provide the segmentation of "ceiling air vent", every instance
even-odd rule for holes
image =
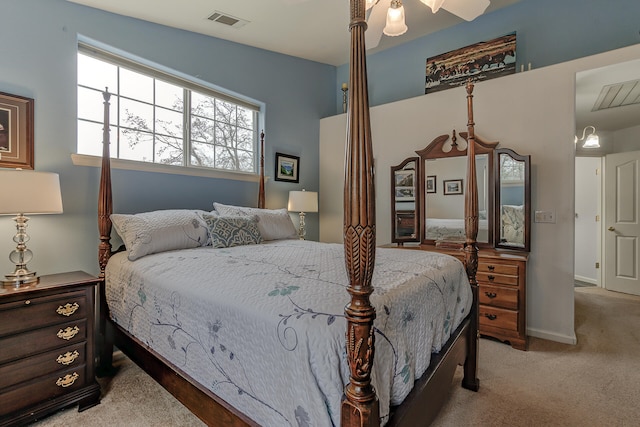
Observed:
[[[597,111],[617,107],[640,103],[640,80],[635,80],[626,82],[603,86],[599,95],[593,107],[592,111]]]
[[[214,11],[214,13],[209,16],[208,19],[215,22],[231,27],[235,28],[239,28],[249,23],[249,21],[239,18],[233,16],[219,11]]]

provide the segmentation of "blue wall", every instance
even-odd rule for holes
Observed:
[[[640,42],[640,0],[523,0],[513,5],[482,16],[471,22],[465,22],[458,25],[417,39],[397,47],[368,56],[367,63],[370,105],[374,106],[417,96],[424,95],[425,71],[427,58],[482,41],[489,40],[516,31],[517,35],[517,71],[523,64],[526,70],[530,62],[534,69],[635,44]],[[348,81],[348,64],[339,67],[334,87],[339,88],[343,82]],[[341,96],[336,102],[335,113],[343,112]],[[424,13],[431,13],[427,6]]]
[[[332,90],[336,67],[271,52],[121,16],[60,0],[1,0],[0,11],[0,91],[35,98],[35,169],[60,173],[65,214],[40,216],[30,221],[31,248],[36,253],[30,267],[42,274],[79,269],[97,272],[97,189],[99,172],[97,168],[73,165],[70,156],[76,149],[76,56],[78,35],[86,37],[265,103],[266,173],[273,178],[275,151],[301,156],[300,185],[267,180],[267,208],[285,207],[289,190],[318,190],[319,182],[318,158],[319,118],[333,114],[336,94]],[[258,183],[147,172],[126,171],[114,169],[112,174],[114,185],[114,208],[120,212],[132,212],[169,207],[186,207],[210,209],[212,201],[256,206]],[[11,240],[16,228],[10,218],[0,218],[0,272],[12,270],[11,265],[6,256],[16,246]],[[308,236],[314,240],[318,237],[318,214],[308,214]]]

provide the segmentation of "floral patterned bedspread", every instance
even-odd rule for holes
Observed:
[[[114,255],[107,266],[107,300],[112,318],[121,326],[242,412],[264,426],[320,426],[339,425],[341,397],[349,376],[346,360],[344,307],[349,300],[342,245],[293,240],[281,240],[262,244],[220,249],[204,247],[149,255],[132,262],[122,253]],[[371,299],[378,313],[375,321],[376,351],[372,379],[380,400],[381,422],[385,423],[389,415],[389,406],[401,403],[429,364],[431,352],[437,352],[471,309],[472,296],[462,264],[450,256],[422,251],[377,248],[373,281],[375,289]]]

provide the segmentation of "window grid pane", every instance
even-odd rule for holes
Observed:
[[[226,94],[221,99],[203,92],[192,91],[193,83],[182,86],[164,80],[137,68],[124,67],[106,53],[104,58],[93,51],[88,55],[78,51],[78,136],[77,151],[81,154],[100,155],[102,151],[102,131],[103,109],[101,92],[106,86],[112,95],[110,101],[110,115],[111,157],[171,165],[201,167],[256,173],[257,139],[256,127],[258,112],[248,107],[246,102],[242,101],[235,105]]]

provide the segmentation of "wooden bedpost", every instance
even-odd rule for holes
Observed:
[[[466,270],[473,293],[473,304],[470,316],[470,335],[468,341],[468,347],[467,356],[464,367],[463,387],[475,391],[479,390],[479,381],[477,377],[478,347],[478,328],[479,324],[478,313],[478,285],[476,277],[478,266],[478,256],[477,237],[479,225],[477,182],[475,155],[475,125],[473,115],[473,83],[469,80],[466,86],[467,94],[468,122],[467,154],[468,160],[466,197],[465,198],[465,228],[466,240],[464,249]]]
[[[375,194],[373,178],[373,159],[367,86],[365,35],[366,28],[364,0],[350,0],[350,21],[351,42],[349,88],[349,105],[347,117],[347,130],[344,199],[344,225],[343,234],[346,266],[349,280],[348,291],[352,299],[345,308],[347,323],[346,340],[348,361],[350,370],[350,382],[345,388],[341,408],[341,427],[370,427],[379,425],[379,403],[371,381],[371,371],[374,359],[374,331],[373,324],[376,314],[369,298],[373,290],[371,283],[375,260]]]
[[[260,171],[259,169],[260,176],[259,187],[258,204],[258,208],[265,209],[265,185],[264,162],[264,137],[265,135],[263,130],[260,135]]]
[[[105,269],[112,252],[112,247],[110,241],[112,226],[110,216],[112,212],[112,197],[109,148],[110,142],[109,116],[110,94],[107,87],[103,93],[104,103],[103,147],[98,204],[98,226],[100,237],[100,241],[98,254],[100,271],[99,277],[102,281],[99,286],[99,309],[100,313],[99,320],[98,355],[99,361],[97,369],[97,376],[109,375],[112,370],[113,341],[111,336],[108,332],[108,309],[105,292]]]

